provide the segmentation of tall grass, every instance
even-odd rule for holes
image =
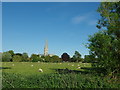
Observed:
[[[20,74],[10,73],[3,73],[3,80],[2,78],[3,82],[3,88],[120,88],[120,83],[117,83],[109,78],[110,77],[106,77],[96,76],[92,74],[79,74],[81,73],[77,74],[76,73],[62,74],[51,74],[37,75],[39,74],[26,76]]]

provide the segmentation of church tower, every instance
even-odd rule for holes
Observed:
[[[47,56],[48,54],[48,42],[47,39],[44,47],[44,56]]]

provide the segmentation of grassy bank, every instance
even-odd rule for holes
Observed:
[[[103,77],[87,74],[77,74],[73,73],[67,74],[51,74],[37,75],[33,75],[25,76],[17,74],[3,73],[3,88],[120,88],[120,87],[119,83],[115,83],[117,82],[107,77]]]
[[[3,88],[120,88],[120,79],[115,79],[98,72],[94,71],[95,70],[91,68],[91,64],[89,63],[40,63],[22,62],[4,62],[2,68],[2,74]],[[43,72],[39,72],[38,69],[41,68],[43,69]],[[98,68],[97,71],[99,71]]]

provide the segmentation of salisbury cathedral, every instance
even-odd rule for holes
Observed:
[[[51,57],[55,55],[53,54],[48,54],[48,42],[47,39],[44,47],[44,54],[40,54],[40,56],[50,56]]]

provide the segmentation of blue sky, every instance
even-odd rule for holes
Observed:
[[[3,51],[13,50],[16,52],[21,52],[19,53],[27,52],[29,55],[33,53],[40,54],[38,53],[42,54],[44,49],[45,41],[46,40],[48,40],[49,53],[51,54],[55,54],[59,56],[61,56],[62,53],[67,52],[71,57],[77,49],[83,56],[87,54],[89,54],[89,50],[85,47],[85,45],[88,41],[88,35],[91,35],[98,31],[96,27],[96,23],[99,18],[100,18],[99,13],[96,12],[97,8],[98,8],[99,4],[98,2],[80,2],[76,3],[70,2],[72,3],[66,2],[59,2],[55,3],[51,2],[50,3],[36,2],[30,2],[6,3],[5,2],[1,5],[3,5],[3,9],[2,13],[3,17],[2,16],[3,22],[2,20],[3,28],[2,34],[3,36],[2,42],[3,46]]]

